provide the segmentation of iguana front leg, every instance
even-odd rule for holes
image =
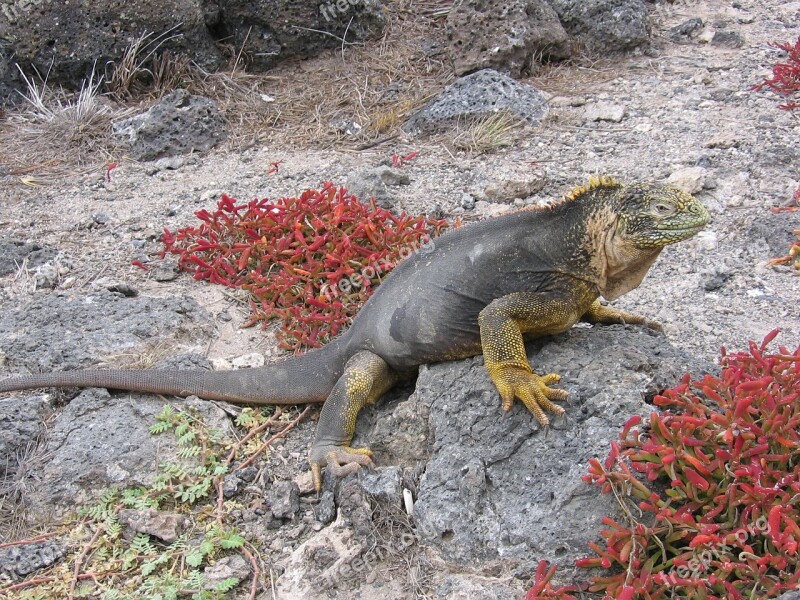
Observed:
[[[589,323],[612,324],[640,324],[660,332],[662,328],[659,322],[648,319],[644,316],[602,305],[599,300],[595,300],[587,311],[581,318],[581,320]]]
[[[362,466],[373,466],[371,458],[372,452],[367,448],[351,448],[350,444],[354,435],[358,414],[364,406],[375,403],[397,380],[397,376],[381,357],[368,351],[362,351],[352,356],[345,365],[344,373],[339,379],[324,404],[309,457],[315,488],[319,491],[322,485],[322,468],[326,466],[330,474],[339,477],[356,471]]]
[[[565,400],[567,395],[566,391],[549,388],[550,384],[558,382],[560,378],[558,374],[537,375],[531,371],[525,350],[523,332],[535,336],[553,334],[566,330],[580,318],[581,312],[572,302],[556,300],[544,294],[531,292],[518,292],[496,299],[480,312],[479,319],[482,350],[486,367],[501,396],[504,411],[510,410],[515,397],[520,399],[544,427],[550,423],[545,410],[562,416],[564,409],[554,404],[552,400]]]

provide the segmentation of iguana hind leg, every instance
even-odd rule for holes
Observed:
[[[322,483],[322,468],[326,467],[331,475],[339,477],[356,471],[362,466],[373,466],[371,458],[372,452],[367,448],[351,448],[350,444],[354,435],[358,414],[364,406],[375,403],[397,380],[397,376],[381,357],[369,351],[361,351],[351,357],[345,366],[344,373],[337,382],[324,404],[309,457],[315,488],[320,491]]]

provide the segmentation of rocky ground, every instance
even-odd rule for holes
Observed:
[[[164,282],[130,263],[136,260],[156,268],[160,230],[194,223],[193,211],[211,207],[222,192],[241,199],[294,195],[325,180],[352,184],[362,170],[384,164],[393,153],[418,155],[401,169],[408,182],[388,189],[387,201],[397,209],[471,220],[558,197],[593,174],[608,174],[623,180],[670,180],[696,193],[713,215],[708,228],[694,239],[666,249],[641,286],[613,304],[662,321],[665,338],[622,327],[602,333],[582,329],[531,350],[547,368],[565,373],[565,385],[575,399],[565,423],[544,436],[520,410],[500,424],[478,360],[423,370],[419,383],[400,390],[381,409],[365,414],[358,433],[374,445],[385,468],[372,478],[350,478],[318,499],[310,492],[304,456],[314,424],[304,421],[279,444],[253,481],[244,481],[238,524],[259,542],[266,570],[276,576],[280,597],[520,598],[540,557],[565,563],[581,553],[579,540],[557,536],[558,528],[590,527],[589,519],[610,507],[562,480],[534,479],[542,468],[535,449],[560,448],[572,430],[587,444],[569,450],[569,464],[552,466],[577,480],[587,457],[601,452],[613,434],[613,415],[599,427],[591,418],[616,411],[618,420],[649,410],[640,396],[676,382],[682,369],[711,369],[721,346],[739,350],[776,327],[783,330],[776,342],[794,348],[800,341],[800,277],[789,267],[768,268],[768,260],[786,253],[800,222],[797,212],[772,213],[770,209],[788,204],[800,182],[800,122],[792,112],[779,110],[775,94],[751,91],[781,55],[768,42],[795,40],[800,33],[800,2],[713,1],[659,6],[654,15],[654,48],[610,62],[553,68],[526,81],[550,96],[548,116],[509,148],[478,155],[454,151],[436,138],[398,138],[363,151],[298,149],[268,142],[157,163],[121,161],[106,180],[103,173],[71,177],[46,188],[4,183],[0,217],[0,363],[6,372],[83,366],[114,353],[141,351],[142,340],[166,342],[170,354],[204,355],[217,369],[253,353],[273,360],[281,354],[270,331],[240,328],[247,308],[225,289],[193,281],[187,274]],[[106,422],[107,399],[89,391],[69,404],[70,421],[62,413],[49,438],[50,468],[40,469],[46,490],[32,485],[31,506],[54,507],[77,492],[54,482],[73,448],[63,444],[72,428]],[[0,436],[7,453],[20,451],[22,440],[37,435],[37,419],[52,410],[50,397],[27,395],[0,402],[2,423],[10,423],[21,407],[39,406],[16,438]],[[124,394],[130,422],[156,414],[163,402]],[[412,490],[420,508],[411,522],[401,510],[402,489]],[[552,505],[588,520],[554,526]],[[481,447],[492,436],[503,436],[510,448]],[[97,482],[125,481],[106,471]],[[8,245],[7,240],[23,240],[42,248]],[[274,161],[281,161],[278,172],[268,173]]]

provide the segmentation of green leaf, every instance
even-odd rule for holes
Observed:
[[[181,448],[176,454],[181,458],[186,459],[198,456],[201,452],[202,448],[198,446],[192,446],[190,447]]]
[[[150,433],[154,435],[160,434],[165,432],[171,428],[170,423],[161,421],[154,424],[149,428]]]
[[[212,541],[208,539],[204,539],[200,544],[198,548],[203,555],[207,555],[211,554],[214,550],[214,545]]]
[[[222,548],[227,549],[239,548],[245,543],[245,539],[241,536],[234,532],[230,532],[220,539],[220,544]]]
[[[186,563],[193,567],[199,567],[203,560],[203,553],[197,549],[193,549],[185,554]]]
[[[142,564],[141,571],[142,576],[146,577],[150,575],[155,571],[158,566],[157,560],[148,560]]]
[[[229,591],[235,587],[240,583],[239,579],[234,577],[230,577],[223,580],[217,583],[215,587],[215,591],[224,593]]]

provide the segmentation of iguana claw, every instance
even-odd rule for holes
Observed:
[[[508,412],[513,406],[514,397],[519,398],[536,418],[542,426],[547,426],[550,422],[544,411],[548,411],[560,416],[565,413],[563,408],[554,404],[552,400],[561,401],[567,399],[567,391],[550,388],[550,384],[556,383],[561,379],[560,375],[553,373],[541,376],[519,367],[513,366],[506,366],[499,371],[492,374],[492,378],[501,396],[503,409]]]
[[[371,457],[373,453],[367,448],[354,448],[347,446],[324,445],[311,448],[309,460],[311,467],[313,483],[317,492],[321,491],[322,485],[322,468],[326,467],[331,476],[341,477],[357,471],[363,466],[375,467]]]

